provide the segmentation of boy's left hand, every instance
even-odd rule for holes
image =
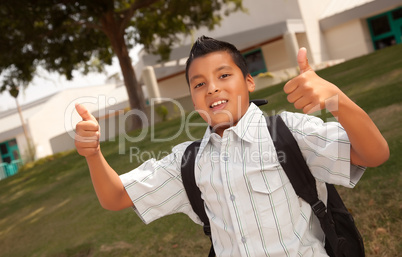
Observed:
[[[308,62],[305,48],[301,48],[298,53],[298,62],[300,70],[300,75],[292,79],[285,84],[284,89],[285,93],[288,94],[287,98],[289,102],[294,104],[297,109],[302,109],[304,113],[312,113],[325,108],[333,114],[345,130],[348,136],[351,146],[350,156],[352,164],[371,167],[375,167],[386,161],[389,157],[389,148],[387,143],[381,133],[366,112],[358,106],[349,98],[336,86],[318,76],[309,65]]]
[[[320,110],[326,108],[330,111],[336,110],[336,106],[330,107],[330,105],[336,105],[338,104],[330,99],[337,101],[334,97],[341,92],[337,86],[319,77],[309,65],[307,57],[307,52],[306,48],[301,48],[298,53],[297,59],[300,70],[300,74],[286,83],[284,87],[284,92],[288,94],[287,99],[290,103],[293,103],[296,109],[302,109],[304,113],[309,114]]]

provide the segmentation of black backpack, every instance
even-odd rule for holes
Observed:
[[[345,206],[341,198],[335,188],[333,184],[326,184],[328,194],[327,207],[322,201],[318,199],[315,179],[312,175],[291,132],[279,115],[266,117],[268,129],[273,140],[276,151],[286,154],[286,162],[280,162],[292,185],[297,195],[309,203],[313,211],[319,220],[326,237],[325,246],[328,255],[332,257],[364,257],[365,255],[363,240],[356,226],[353,218]],[[194,211],[199,217],[203,223],[204,232],[211,240],[211,246],[209,257],[215,256],[212,241],[209,221],[204,208],[204,202],[201,197],[201,193],[196,184],[194,173],[195,160],[201,141],[195,141],[188,146],[182,158],[181,171],[184,186],[191,205]]]

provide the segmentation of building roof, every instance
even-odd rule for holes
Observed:
[[[20,106],[22,111],[24,111],[40,105],[46,102],[54,96],[58,92],[54,93],[39,99],[22,105]],[[0,112],[0,119],[9,116],[18,112],[17,108],[14,108],[10,109],[3,111]]]
[[[367,3],[375,1],[376,0],[348,0],[346,1],[332,0],[322,14],[320,18],[323,19],[343,12],[362,5]]]
[[[348,22],[354,20],[360,19],[364,19],[382,12],[382,10],[389,9],[389,8],[401,6],[401,0],[350,0],[346,1],[332,0],[320,18],[320,27],[324,31],[337,26]]]

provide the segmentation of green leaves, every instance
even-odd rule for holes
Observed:
[[[64,1],[68,4],[60,4],[56,1],[34,1],[22,0],[17,2],[1,1],[0,6],[2,17],[0,24],[0,46],[4,53],[0,57],[0,70],[2,77],[0,90],[14,90],[21,85],[28,84],[33,78],[39,64],[49,71],[55,71],[65,75],[68,79],[72,79],[72,71],[78,69],[85,73],[91,70],[97,70],[105,64],[111,64],[112,53],[107,37],[101,31],[88,26],[87,21],[89,17],[86,12],[86,8],[81,8],[77,1]],[[99,60],[96,67],[91,66],[94,59]]]
[[[148,52],[160,55],[162,60],[167,60],[174,45],[180,43],[181,35],[189,35],[194,30],[203,26],[213,30],[219,24],[223,16],[243,8],[241,0],[168,0],[164,1],[158,0],[67,0],[63,1],[51,0],[21,0],[15,1],[5,0],[0,2],[0,48],[3,52],[0,56],[0,92],[7,90],[16,90],[19,86],[28,84],[35,75],[37,67],[41,66],[49,72],[57,72],[65,75],[67,79],[73,79],[73,70],[79,70],[85,74],[91,71],[102,71],[105,64],[111,64],[113,55],[117,55],[120,60],[129,58],[127,47],[132,47],[136,44],[142,44]],[[132,67],[124,67],[123,70],[133,71],[122,75],[129,77],[135,76]],[[138,87],[138,83],[125,86],[132,89]],[[133,79],[125,79],[126,83]]]

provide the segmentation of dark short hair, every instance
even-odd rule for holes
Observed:
[[[229,43],[224,41],[220,41],[206,36],[200,36],[196,41],[192,47],[190,52],[189,57],[186,63],[186,69],[185,73],[186,77],[186,80],[189,86],[189,82],[188,71],[190,66],[194,59],[201,57],[213,52],[224,51],[230,54],[235,64],[239,67],[243,74],[244,78],[249,74],[248,68],[245,59],[238,49],[233,45]]]

